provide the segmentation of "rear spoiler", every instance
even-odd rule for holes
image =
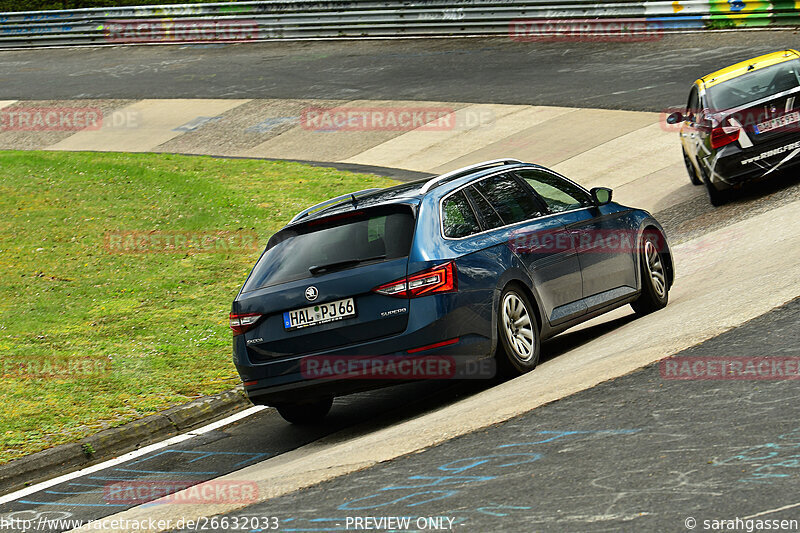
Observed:
[[[308,215],[315,211],[318,211],[331,206],[348,201],[354,202],[358,197],[381,190],[377,188],[371,188],[351,193],[345,194],[312,206],[300,212],[293,217],[288,224],[291,224]]]

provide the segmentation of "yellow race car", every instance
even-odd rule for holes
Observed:
[[[686,167],[692,182],[696,185],[705,184],[711,204],[717,206],[727,201],[731,190],[749,181],[771,175],[779,169],[785,169],[800,162],[800,110],[795,104],[800,88],[800,52],[788,49],[741,62],[707,75],[695,81],[690,91],[686,110],[670,114],[666,122],[673,124],[681,123],[680,135]]]

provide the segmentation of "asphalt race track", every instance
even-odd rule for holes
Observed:
[[[416,522],[419,517],[446,517],[472,531],[685,531],[688,518],[699,521],[739,517],[747,520],[767,511],[762,520],[798,519],[798,507],[779,509],[796,503],[794,493],[798,481],[797,464],[791,458],[800,442],[800,422],[788,405],[796,401],[796,387],[782,383],[729,382],[664,380],[658,363],[534,411],[502,425],[458,438],[423,452],[250,507],[229,516],[231,520],[275,516],[291,531],[336,531],[354,528],[353,516],[410,517],[413,531],[424,530]],[[800,300],[796,300],[732,331],[676,354],[675,358],[729,355],[763,357],[763,332],[790,342],[780,355],[800,356],[796,329],[800,316]]]
[[[277,517],[277,527],[247,527],[246,531],[336,531],[354,528],[348,517],[410,517],[412,525],[401,530],[418,531],[417,517],[445,517],[456,531],[687,531],[688,520],[733,519],[800,519],[796,449],[800,445],[796,381],[664,380],[660,358],[800,356],[800,274],[796,266],[800,256],[800,189],[796,175],[782,175],[753,187],[725,208],[714,209],[697,193],[656,213],[675,249],[678,276],[667,309],[637,320],[626,307],[544,343],[541,367],[526,376],[506,382],[415,383],[338,399],[328,420],[319,428],[290,427],[270,408],[186,442],[0,503],[0,520],[35,520],[39,531],[63,531],[74,527],[56,519],[94,519],[119,514],[127,518],[222,516],[232,519]],[[26,100],[208,98],[416,100],[658,111],[683,103],[689,84],[700,75],[724,65],[778,48],[800,46],[800,39],[792,31],[667,35],[662,40],[642,43],[515,43],[505,39],[276,43],[218,46],[153,46],[13,51],[0,53],[0,98]],[[258,487],[258,500],[235,505],[157,504],[109,499],[108,487],[114,483],[209,482],[241,479]],[[172,526],[144,530],[200,531]],[[232,531],[220,525],[207,531]]]
[[[263,460],[297,448],[331,434],[344,431],[352,437],[373,431],[404,419],[456,401],[463,396],[491,386],[491,382],[474,381],[444,384],[424,382],[406,384],[340,399],[323,426],[308,428],[289,425],[272,409],[267,409],[222,429],[210,432],[200,438],[168,447],[135,460],[59,484],[0,507],[0,513],[11,518],[30,518],[30,508],[36,508],[37,517],[48,519],[65,518],[71,513],[82,518],[95,519],[129,508],[144,501],[126,501],[109,498],[108,486],[116,482],[132,482],[144,484],[164,480],[196,483],[209,480]]]
[[[793,32],[760,32],[668,35],[653,42],[625,43],[518,43],[506,38],[478,39],[268,43],[235,45],[151,46],[98,48],[89,53],[84,49],[9,51],[0,53],[0,98],[35,100],[86,98],[279,98],[432,100],[484,103],[527,104],[656,111],[685,103],[689,85],[698,77],[728,64],[781,48],[800,47],[800,38]]]

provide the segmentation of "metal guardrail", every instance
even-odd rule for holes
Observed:
[[[143,43],[233,42],[285,39],[490,35],[524,36],[525,29],[540,32],[549,23],[584,25],[584,33],[595,29],[602,33],[616,21],[629,26],[638,23],[636,31],[665,31],[687,29],[757,27],[780,25],[800,26],[800,10],[794,7],[797,3],[778,0],[772,2],[745,0],[707,0],[649,1],[613,0],[603,3],[580,0],[366,0],[321,1],[268,0],[250,2],[78,9],[74,10],[0,13],[0,48],[71,45]]]

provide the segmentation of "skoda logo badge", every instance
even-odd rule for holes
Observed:
[[[318,292],[317,288],[314,286],[309,286],[305,291],[305,296],[308,301],[313,301],[317,299],[319,293]]]

